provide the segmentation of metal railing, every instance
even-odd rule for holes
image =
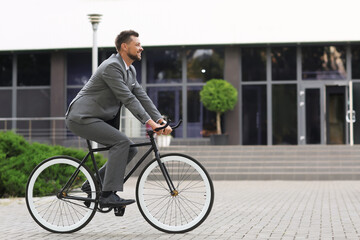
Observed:
[[[34,141],[43,142],[50,144],[56,145],[57,144],[67,146],[75,146],[82,147],[85,145],[85,141],[74,134],[66,128],[65,121],[65,117],[20,117],[18,118],[0,118],[0,131],[6,131],[10,130],[22,136],[30,142]],[[145,126],[139,125],[134,123],[133,118],[124,116],[122,116],[120,122],[120,131],[126,132],[127,136],[133,138],[140,137],[144,137],[145,130]]]
[[[18,118],[0,118],[0,130],[5,131],[11,130],[16,133],[21,135],[30,141],[35,140],[46,141],[51,140],[52,144],[56,144],[57,140],[65,139],[68,134],[68,131],[65,126],[65,117],[20,117]]]

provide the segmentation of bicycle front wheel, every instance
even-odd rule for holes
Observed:
[[[148,223],[159,230],[169,233],[183,233],[194,229],[202,223],[206,219],[210,212],[214,201],[214,191],[212,182],[210,176],[199,162],[188,156],[180,154],[169,154],[161,156],[161,160],[168,172],[169,176],[173,183],[175,188],[175,192],[170,191],[156,159],[149,163],[140,175],[137,183],[136,192],[137,203],[141,213]]]
[[[95,201],[98,196],[98,187],[94,180],[93,175],[89,173],[89,169],[85,166],[80,167],[79,171],[76,175],[76,170],[79,166],[80,162],[76,159],[66,156],[58,156],[43,161],[34,169],[29,178],[26,190],[26,201],[27,207],[32,217],[40,226],[49,231],[59,233],[67,233],[76,231],[84,227],[93,217],[96,211],[98,203]],[[81,190],[82,183],[87,180],[89,182],[91,190],[86,193]],[[61,191],[72,177],[73,181],[62,193]],[[86,201],[86,199],[92,199],[93,201]]]

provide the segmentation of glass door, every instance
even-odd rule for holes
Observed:
[[[242,138],[243,145],[267,145],[267,115],[266,92],[266,85],[246,85],[242,87],[242,102],[245,103],[242,107],[243,119],[242,118],[243,140]]]
[[[300,126],[299,131],[300,135],[299,144],[346,144],[347,135],[346,114],[347,101],[346,86],[318,84],[313,83],[303,85],[300,91],[299,97],[300,109]]]
[[[324,101],[321,100],[324,99],[324,87],[319,84],[314,85],[303,85],[300,91],[300,126],[299,131],[300,135],[299,144],[322,144],[325,142],[324,137],[324,131],[325,127],[324,120],[324,112],[325,114]]]
[[[326,113],[327,144],[346,144],[346,120],[345,122],[346,116],[346,95],[345,86],[326,86]]]

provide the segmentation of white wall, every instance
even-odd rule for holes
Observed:
[[[86,14],[95,13],[103,14],[103,18],[99,26],[98,35],[99,47],[112,47],[115,36],[121,31],[127,29],[133,29],[139,32],[143,46],[172,45],[223,44],[229,44],[299,42],[360,41],[360,33],[358,29],[360,0],[352,0],[247,0],[149,0],[64,0],[60,1],[48,0],[0,0],[0,51],[12,50],[33,49],[89,48],[92,44],[92,29]]]

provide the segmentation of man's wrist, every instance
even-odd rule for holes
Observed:
[[[155,122],[151,119],[146,123],[153,128],[157,127],[156,126],[156,122]]]

